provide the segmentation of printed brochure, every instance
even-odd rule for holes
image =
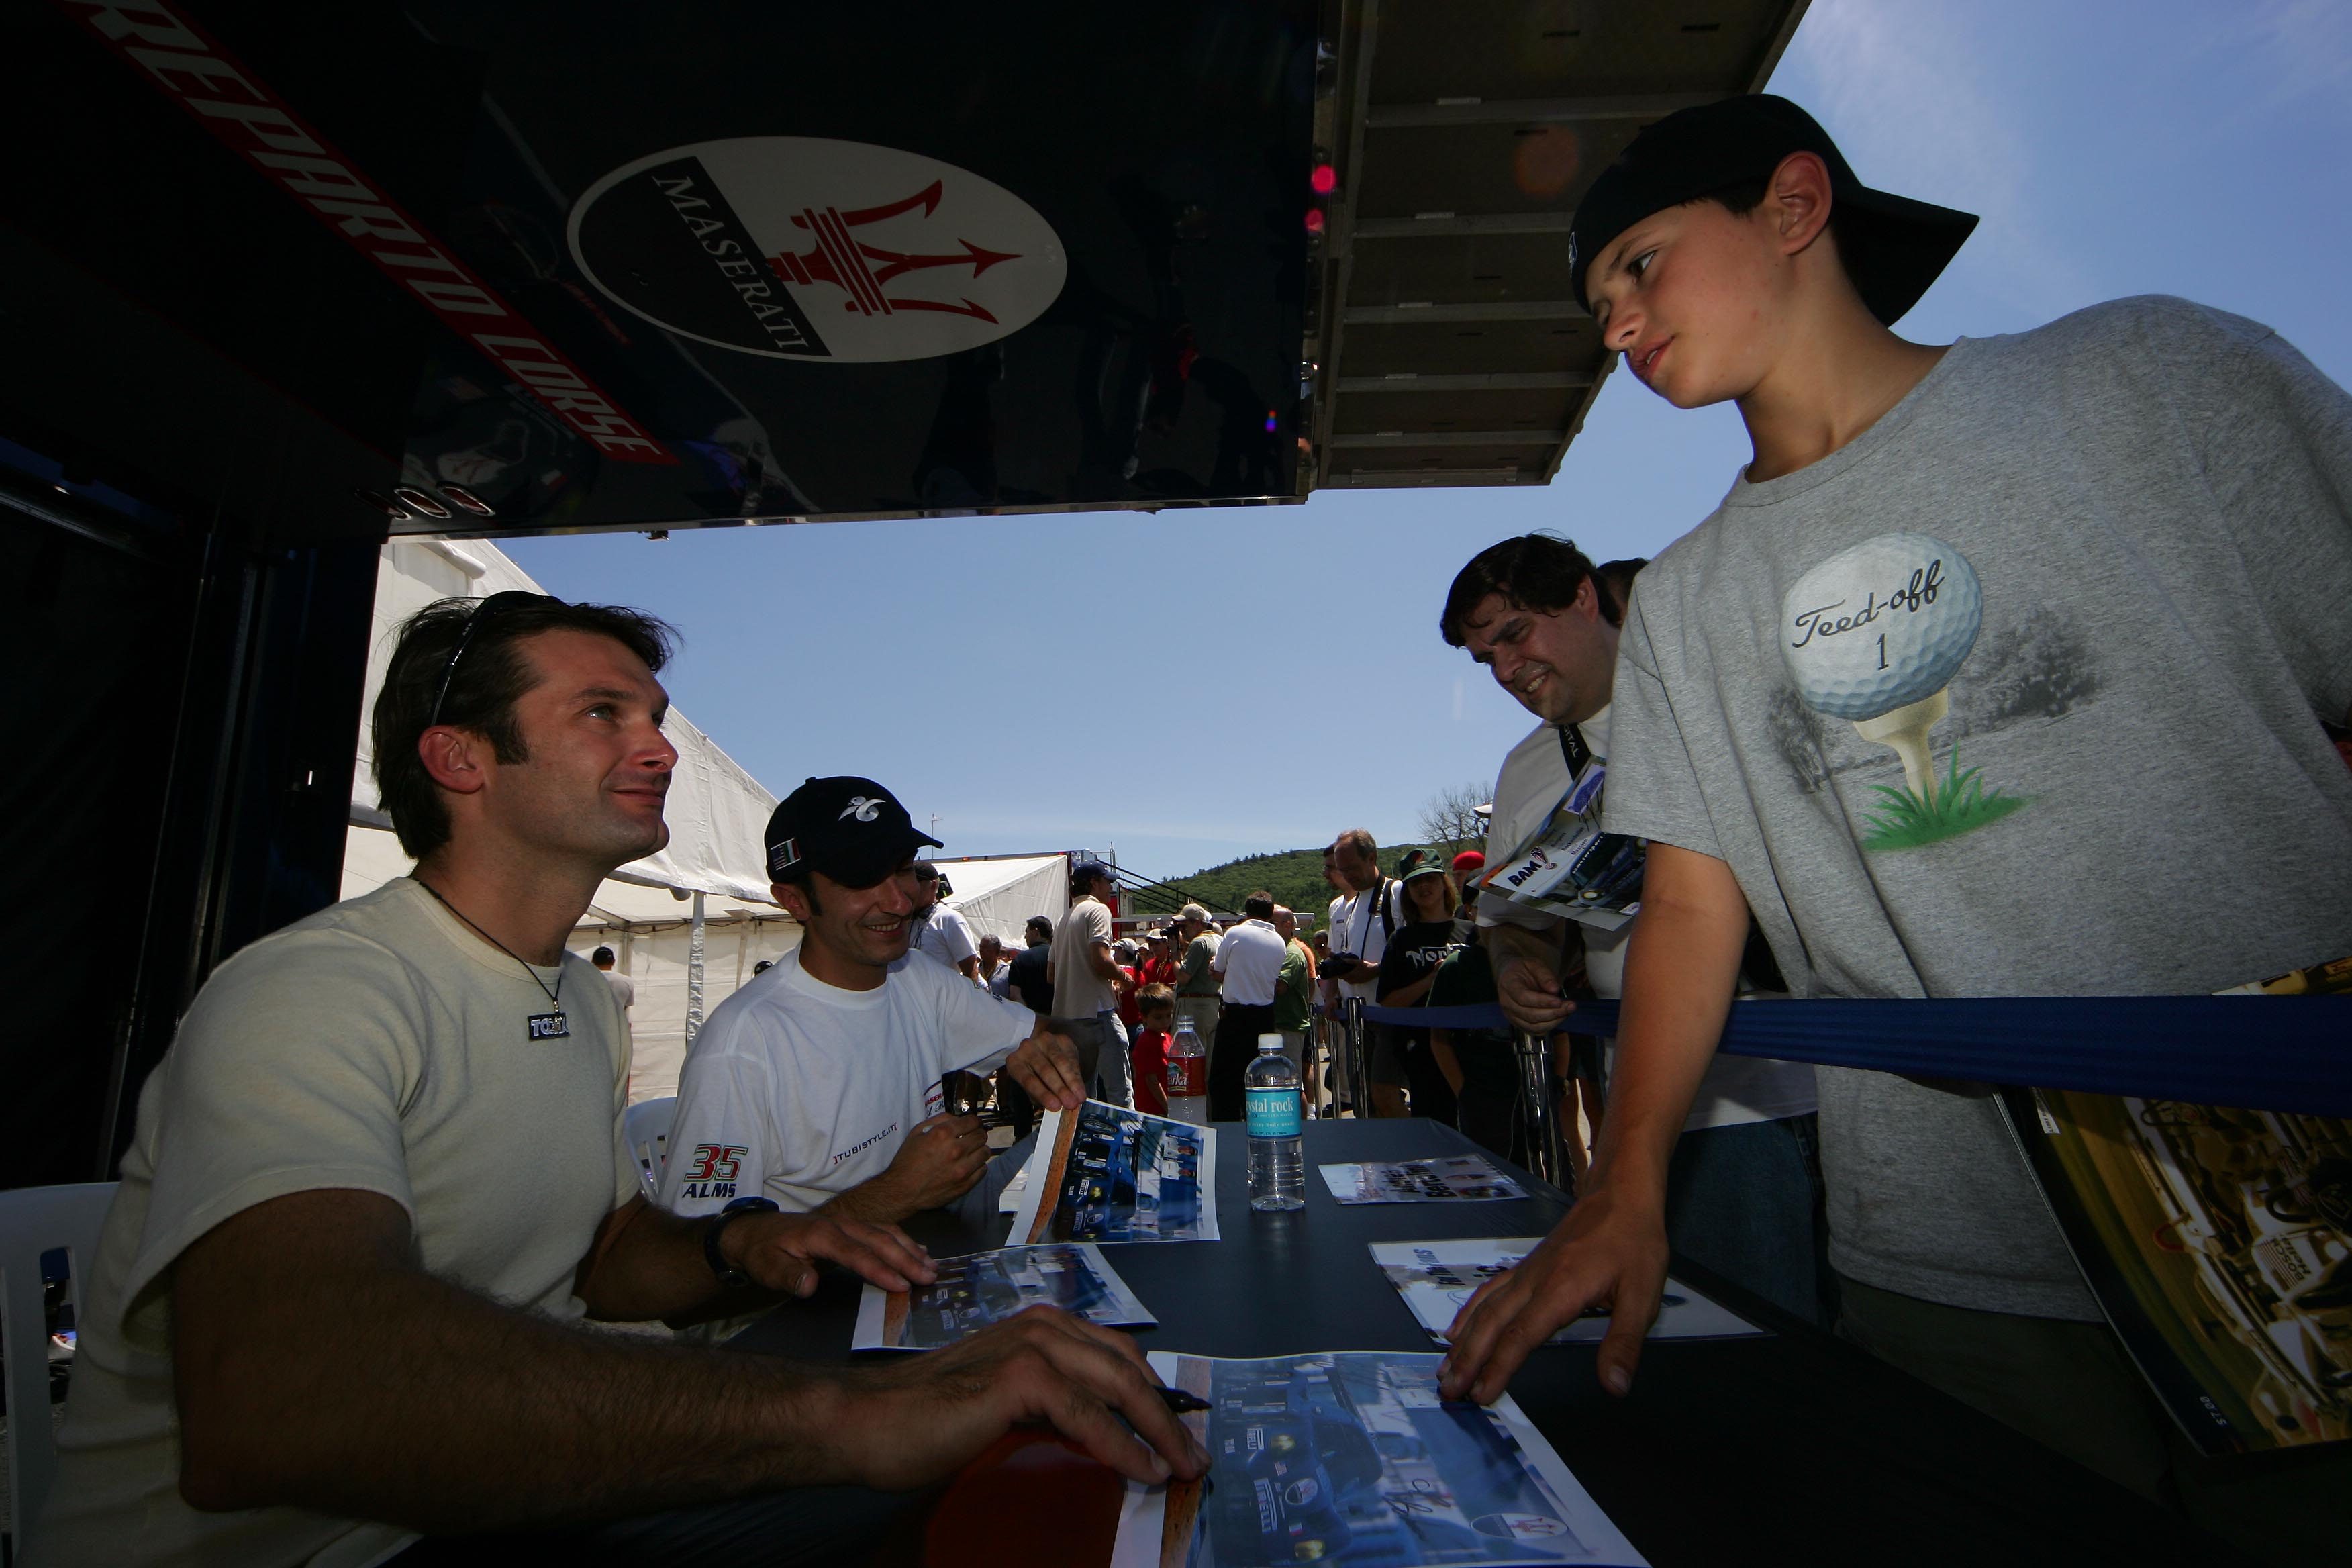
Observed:
[[[1009,1235],[1016,1242],[1064,1241],[1105,1243],[1217,1240],[1215,1131],[1090,1100],[1075,1112],[1047,1111],[1041,1124],[1026,1184]]]
[[[1104,1326],[1145,1326],[1157,1321],[1093,1245],[1048,1244],[1013,1247],[936,1260],[938,1279],[911,1292],[887,1291],[870,1283],[865,1285],[852,1342],[852,1349],[930,1350],[944,1347],[1035,1304],[1046,1304]]]
[[[2073,1092],[2009,1089],[2001,1091],[2013,1131],[2088,1285],[2147,1382],[2192,1441],[2207,1453],[2253,1451],[2337,1441],[2352,1436],[2352,1122],[2339,1119]]]
[[[1481,889],[1537,910],[1567,916],[1605,930],[1621,929],[1639,910],[1645,847],[1640,839],[1601,831],[1601,806],[1606,767],[1603,759],[1587,756],[1570,787],[1533,834],[1507,855],[1491,861],[1478,884]]]
[[[1528,1195],[1517,1182],[1482,1156],[1470,1155],[1440,1159],[1382,1163],[1329,1163],[1318,1167],[1338,1203],[1346,1205],[1518,1199]]]
[[[1445,1343],[1453,1320],[1484,1281],[1517,1266],[1540,1241],[1540,1237],[1370,1244],[1371,1255],[1423,1328],[1440,1343]],[[1707,1339],[1759,1336],[1769,1333],[1678,1281],[1667,1279],[1658,1317],[1647,1339]],[[1590,1311],[1557,1331],[1547,1343],[1598,1342],[1605,1334],[1611,1320],[1605,1309]]]
[[[1211,1484],[1126,1485],[1112,1568],[1287,1568],[1305,1562],[1405,1568],[1424,1564],[1645,1564],[1507,1394],[1491,1407],[1441,1401],[1436,1385],[1437,1354],[1380,1352],[1327,1353],[1262,1360],[1222,1360],[1156,1352],[1150,1359],[1161,1378],[1210,1402],[1211,1410],[1183,1418],[1212,1456]]]
[[[2010,1088],[2001,1092],[2012,1131],[2090,1289],[2154,1392],[2199,1448],[2212,1455],[2303,1447],[2352,1438],[2352,1120],[2085,1093]],[[2352,994],[2352,957],[2236,987],[2223,994]]]

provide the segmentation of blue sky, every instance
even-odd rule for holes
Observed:
[[[1731,407],[1679,413],[1622,375],[1612,376],[1553,484],[1542,489],[1317,494],[1303,507],[921,521],[510,541],[503,548],[557,595],[642,605],[681,627],[687,648],[666,679],[679,708],[779,795],[810,773],[858,773],[883,781],[959,855],[1115,846],[1122,864],[1150,876],[1173,876],[1241,854],[1317,845],[1358,824],[1387,842],[1412,837],[1421,804],[1444,786],[1486,780],[1531,721],[1433,629],[1444,588],[1464,560],[1494,541],[1539,526],[1569,533],[1596,558],[1654,554],[1711,511],[1748,450]],[[1770,85],[1821,118],[1865,183],[1980,213],[1978,233],[1899,331],[1923,342],[2019,331],[2107,298],[2178,293],[2273,324],[2338,384],[2352,384],[2352,9],[2338,0],[2116,4],[1815,2]]]

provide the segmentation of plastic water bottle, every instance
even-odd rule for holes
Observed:
[[[1190,1012],[1180,1011],[1177,1029],[1166,1047],[1165,1083],[1169,1118],[1202,1127],[1208,1123],[1207,1082],[1207,1054],[1193,1026]]]
[[[1250,1139],[1249,1193],[1252,1208],[1265,1211],[1298,1209],[1304,1204],[1301,1079],[1283,1051],[1283,1037],[1276,1032],[1258,1036],[1258,1054],[1245,1073],[1247,1126]]]

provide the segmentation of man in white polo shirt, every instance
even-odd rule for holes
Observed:
[[[1211,1054],[1209,1085],[1209,1113],[1212,1121],[1239,1120],[1244,1113],[1244,1077],[1260,1034],[1278,1032],[1274,1007],[1277,979],[1288,945],[1272,924],[1276,906],[1271,893],[1261,889],[1244,898],[1242,920],[1221,938],[1212,965],[1220,981],[1222,1009]]]
[[[982,1181],[991,1161],[977,1115],[942,1115],[941,1076],[958,1069],[984,1074],[1016,1056],[1015,1070],[1069,1052],[1068,1043],[1029,1009],[992,996],[943,963],[908,949],[917,909],[915,848],[930,844],[887,790],[866,778],[810,779],[775,808],[765,833],[773,895],[804,927],[801,945],[720,1005],[698,1036],[684,1068],[659,1197],[662,1206],[685,1215],[719,1212],[746,1199],[766,1197],[786,1209],[888,1225],[964,1198],[981,1218],[1021,1163],[1013,1152],[997,1162],[994,1181]]]
[[[1495,680],[1543,721],[1507,755],[1498,777],[1477,911],[1482,941],[1490,948],[1501,1005],[1516,1026],[1549,1034],[1574,1026],[1559,979],[1580,936],[1584,970],[1596,995],[1612,999],[1620,994],[1630,924],[1612,931],[1531,907],[1496,891],[1556,810],[1569,811],[1573,790],[1585,815],[1598,820],[1609,748],[1609,710],[1623,601],[1572,542],[1532,533],[1492,546],[1467,563],[1451,587],[1441,625],[1445,639],[1492,668]],[[1819,1184],[1813,1073],[1808,1065],[1718,1054],[1709,1063],[1669,1167],[1666,1226],[1674,1247],[1804,1317],[1821,1317],[1815,1244]]]

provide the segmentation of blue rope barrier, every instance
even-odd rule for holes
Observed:
[[[2011,998],[1757,1000],[1734,1004],[1719,1047],[1723,1052],[1937,1078],[2326,1115],[2352,1115],[2352,996],[2132,996]],[[1508,1030],[1510,1026],[1494,1004],[1425,1009],[1365,1005],[1364,1019],[1400,1026]],[[1581,1002],[1563,1032],[1612,1036],[1617,1027],[1617,1002]]]

